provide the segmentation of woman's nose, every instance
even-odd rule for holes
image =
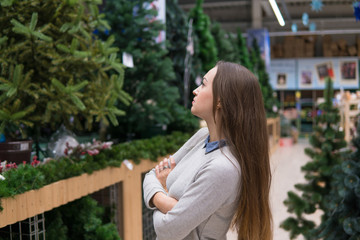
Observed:
[[[196,95],[197,95],[198,89],[199,88],[197,88],[193,90],[193,94]]]

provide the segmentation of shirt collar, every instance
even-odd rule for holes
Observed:
[[[204,146],[205,150],[205,154],[209,153],[218,149],[221,147],[226,146],[226,141],[223,139],[222,139],[218,141],[209,142],[210,140],[210,136],[209,134],[207,138],[206,138],[204,143],[206,144]]]

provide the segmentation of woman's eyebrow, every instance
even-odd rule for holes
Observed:
[[[206,80],[208,83],[208,80],[204,77],[203,76],[203,80]]]

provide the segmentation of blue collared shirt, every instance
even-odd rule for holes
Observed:
[[[205,154],[209,153],[220,148],[221,147],[226,146],[226,141],[223,139],[222,139],[219,141],[208,142],[210,141],[210,135],[207,135],[209,136],[205,139],[205,143],[204,148],[206,148],[205,150]]]

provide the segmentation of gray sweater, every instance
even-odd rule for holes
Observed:
[[[239,164],[226,146],[211,152],[205,154],[204,142],[209,133],[207,128],[202,128],[187,141],[173,156],[177,165],[169,174],[166,182],[168,194],[164,189],[156,177],[154,169],[146,174],[143,185],[145,205],[149,208],[155,210],[153,216],[155,230],[158,240],[171,240],[184,239],[188,240],[205,239],[214,239],[218,240],[225,239],[233,216],[237,207],[237,199],[239,187],[240,171]],[[178,200],[178,203],[165,215],[155,208],[150,207],[149,202],[156,192],[163,192],[169,196]]]

